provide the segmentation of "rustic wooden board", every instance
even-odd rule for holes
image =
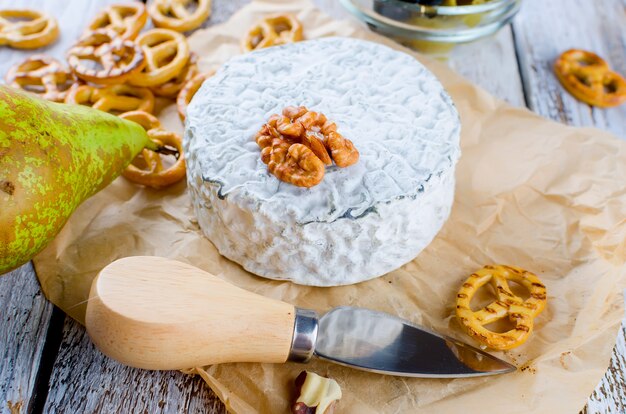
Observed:
[[[455,48],[451,54],[448,64],[457,72],[494,95],[515,106],[522,107],[526,106],[516,55],[511,28],[507,26],[493,36]]]
[[[626,0],[604,0],[600,2],[584,0],[561,0],[557,1],[529,0],[524,5],[519,15],[514,21],[513,27],[525,92],[528,103],[532,110],[544,116],[567,124],[579,126],[593,126],[610,131],[626,140],[626,105],[609,109],[593,108],[576,100],[563,89],[553,74],[552,67],[554,60],[563,52],[571,48],[593,51],[608,61],[614,70],[626,77]]]
[[[44,412],[194,412],[222,413],[226,410],[200,379],[177,372],[152,373],[124,367],[106,358],[94,349],[81,326],[67,318],[63,326],[63,340],[54,365]],[[494,94],[520,107],[528,100],[534,110],[549,117],[550,112],[541,112],[543,105],[550,107],[556,101],[555,94],[547,94],[541,86],[526,86],[524,96],[516,57],[515,44],[524,56],[529,46],[520,39],[520,24],[516,23],[514,34],[509,27],[492,38],[455,50],[450,58],[450,65],[465,76]],[[7,321],[0,320],[0,338],[7,338],[6,332],[29,332],[31,341],[18,338],[6,344],[10,352],[22,352],[22,363],[11,354],[3,359],[14,362],[5,366],[0,361],[0,402],[4,395],[16,395],[13,390],[34,382],[34,372],[41,354],[42,342],[47,325],[42,324],[39,333],[33,330],[37,320],[48,321],[51,310],[36,311],[37,304],[19,307],[24,298],[11,296],[8,304],[4,305],[3,280],[16,279],[13,275],[0,279],[0,309],[13,308],[30,310],[28,318],[15,327],[5,328],[15,321],[13,316],[9,316]],[[62,58],[65,50],[83,29],[73,22],[77,19],[86,23],[95,12],[114,0],[89,1],[81,0],[3,0],[3,4],[35,7],[47,10],[58,17],[64,32],[61,41],[45,51]],[[590,400],[588,413],[624,412],[624,373],[626,369],[623,356],[626,352],[622,331],[613,359],[613,365]],[[213,13],[206,26],[222,22],[249,0],[216,1],[213,5]],[[615,120],[609,116],[599,118],[562,118],[560,114],[551,118],[581,125],[593,125],[610,130],[625,117]],[[336,0],[315,0],[319,7],[336,18],[350,18]],[[0,61],[0,73],[4,73],[9,64],[26,56],[23,51],[4,52]],[[38,292],[31,268],[20,270],[30,275],[31,288],[17,284],[12,288],[19,292]],[[548,14],[542,22],[544,32],[553,30],[554,21],[564,21],[558,14]],[[570,7],[571,0],[555,0],[551,13]],[[604,32],[598,27],[587,27],[585,31],[571,26],[597,41],[595,32]],[[13,393],[3,391],[4,378],[14,378],[7,389]],[[528,81],[527,64],[523,61],[524,80]],[[19,395],[32,396],[32,384],[25,392]],[[616,60],[624,63],[623,50]],[[529,7],[516,20],[524,19]],[[3,373],[13,369],[12,377]],[[9,409],[0,406],[0,414]],[[578,20],[587,14],[579,13]],[[592,124],[578,123],[589,120]],[[23,411],[29,407],[25,401]],[[611,0],[617,5],[621,0]],[[517,43],[512,42],[515,33]],[[23,362],[33,363],[30,367]],[[546,75],[539,73],[534,77]]]
[[[619,332],[609,368],[600,383],[591,396],[588,401],[587,406],[584,412],[590,414],[619,413],[626,413],[626,345],[626,341],[625,337],[626,333],[626,321],[625,319]]]
[[[44,345],[48,329],[53,307],[50,303],[46,301],[41,292],[31,264],[30,263],[6,275],[0,277],[0,360],[0,413],[8,413],[15,414],[21,412],[29,412],[35,404],[34,398],[40,364],[44,353]]]
[[[226,413],[224,406],[210,390],[199,376],[187,375],[177,371],[149,371],[136,369],[124,366],[106,357],[95,349],[84,328],[67,316],[63,329],[64,333],[63,339],[50,381],[50,390],[43,412],[48,413],[206,413],[218,414]]]

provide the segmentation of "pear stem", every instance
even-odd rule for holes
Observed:
[[[165,155],[172,155],[176,157],[176,159],[178,159],[180,155],[178,151],[175,149],[168,148],[167,146],[158,144],[154,141],[150,140],[145,146],[146,149]]]
[[[145,146],[146,149],[157,152],[161,147],[161,145],[154,141],[150,140],[148,140]]]

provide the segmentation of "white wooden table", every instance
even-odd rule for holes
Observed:
[[[92,346],[83,328],[46,301],[41,292],[31,263],[0,279],[0,413],[180,413],[224,413],[225,409],[200,378],[185,375],[179,372],[149,372],[128,368],[104,357]],[[497,96],[517,106],[525,106],[544,116],[570,125],[599,127],[626,139],[626,106],[605,110],[593,109],[575,100],[561,88],[551,71],[552,62],[559,53],[570,48],[580,48],[594,51],[607,59],[613,68],[626,75],[626,0],[527,0],[513,23],[491,38],[456,49],[448,62],[454,69]],[[27,7],[46,10],[58,18],[63,33],[59,43],[43,51],[60,57],[95,13],[107,4],[121,0],[0,0],[0,8]],[[590,413],[626,413],[626,345],[622,326],[609,370],[589,399],[585,410]],[[213,14],[207,25],[220,23],[249,0],[213,0]],[[25,52],[16,52],[0,48],[0,74],[4,74],[9,66],[25,56]],[[350,18],[336,0],[314,0],[324,10],[335,17]]]

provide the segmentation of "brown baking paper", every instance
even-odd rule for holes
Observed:
[[[515,109],[458,76],[443,64],[412,54],[434,72],[455,100],[462,119],[462,157],[458,165],[456,197],[450,218],[434,241],[414,261],[380,278],[355,285],[330,288],[315,288],[259,278],[219,255],[213,245],[200,234],[184,183],[163,192],[133,186],[122,178],[84,203],[75,213],[55,241],[34,262],[46,297],[82,322],[91,280],[109,262],[130,255],[156,255],[178,259],[195,265],[248,290],[322,312],[339,305],[360,306],[388,312],[471,343],[453,317],[456,290],[470,273],[489,263],[513,264],[536,272],[548,287],[548,307],[536,320],[535,332],[526,344],[510,352],[494,353],[521,368],[514,374],[474,379],[413,379],[370,374],[319,361],[306,366],[292,363],[281,365],[243,363],[197,368],[199,373],[233,413],[287,413],[294,377],[305,368],[338,380],[344,395],[338,408],[340,413],[444,413],[448,412],[573,413],[581,409],[606,370],[622,315],[622,290],[626,285],[626,200],[623,180],[626,176],[626,143],[598,130],[570,128],[538,117],[525,109]],[[411,53],[400,46],[357,25],[335,21],[319,12],[308,1],[264,1],[254,2],[237,13],[228,23],[195,33],[190,39],[191,48],[200,55],[202,70],[214,68],[240,52],[239,41],[244,29],[264,14],[287,11],[298,13],[308,39],[336,35],[369,39]],[[173,105],[161,111],[161,118],[168,128],[183,130]]]

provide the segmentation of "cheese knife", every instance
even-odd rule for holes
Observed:
[[[158,257],[138,256],[117,260],[103,269],[93,282],[86,311],[86,328],[93,342],[105,354],[125,364],[143,369],[170,370],[232,362],[283,363],[289,361],[304,363],[315,357],[365,371],[402,376],[443,378],[479,376],[512,372],[515,367],[478,349],[389,314],[356,307],[338,307],[319,317],[315,311],[300,308],[241,289],[207,272],[185,263]]]

